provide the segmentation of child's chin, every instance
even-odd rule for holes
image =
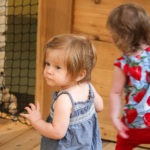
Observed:
[[[56,86],[56,84],[52,82],[48,81],[46,81],[47,85],[52,87]]]
[[[56,85],[55,84],[47,83],[47,85],[51,87],[55,87]]]

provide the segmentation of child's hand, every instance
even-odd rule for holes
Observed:
[[[35,121],[41,120],[42,116],[41,118],[40,107],[39,102],[37,102],[36,105],[32,103],[29,104],[29,107],[25,107],[25,109],[27,112],[27,114],[22,113],[21,116],[22,116],[28,119],[31,123],[31,124],[37,122]]]
[[[127,126],[119,119],[117,118],[118,119],[113,119],[113,123],[116,129],[121,137],[127,139],[129,137],[127,133],[126,133],[128,130]]]

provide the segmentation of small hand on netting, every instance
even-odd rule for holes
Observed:
[[[30,124],[37,122],[35,121],[41,120],[42,116],[40,112],[40,106],[39,102],[36,102],[36,104],[30,103],[29,106],[25,107],[25,111],[26,109],[27,113],[21,113],[20,115],[24,117],[30,121],[32,123]]]

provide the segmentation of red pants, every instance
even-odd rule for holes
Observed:
[[[127,133],[129,136],[129,138],[128,139],[124,139],[118,135],[117,137],[117,141],[116,148],[115,150],[134,150],[132,149],[140,145],[141,144],[150,144],[150,128],[147,129],[129,129],[129,131],[127,131]]]

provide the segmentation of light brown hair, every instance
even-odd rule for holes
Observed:
[[[113,9],[112,11],[108,17],[107,22],[107,26],[108,28],[111,32],[112,33],[112,37],[117,47],[124,52],[134,52],[140,49],[140,45],[143,44],[150,44],[150,19],[145,10],[140,6],[136,4],[129,3],[127,4],[123,4]]]
[[[65,50],[65,63],[67,70],[67,72],[71,75],[72,79],[74,79],[78,76],[81,71],[85,69],[86,70],[86,74],[85,77],[79,82],[90,81],[91,79],[91,72],[93,68],[95,65],[97,58],[95,49],[93,45],[89,39],[83,36],[76,35],[72,34],[60,34],[62,35],[57,35],[50,39],[47,43],[45,47],[45,50]]]

